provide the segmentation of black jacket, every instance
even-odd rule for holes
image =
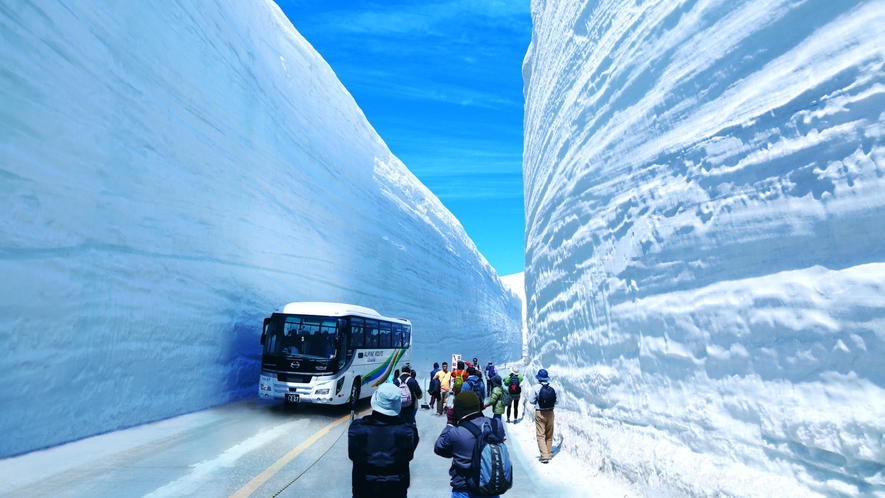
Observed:
[[[348,457],[353,461],[352,480],[352,492],[354,498],[397,498],[406,497],[410,481],[409,466],[419,441],[418,431],[414,425],[407,425],[398,417],[391,417],[373,411],[372,414],[352,422],[348,432]]]

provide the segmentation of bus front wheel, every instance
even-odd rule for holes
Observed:
[[[353,383],[351,391],[351,408],[355,411],[356,404],[359,399],[361,382],[359,378],[356,378]]]

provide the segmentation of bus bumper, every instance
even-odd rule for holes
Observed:
[[[278,380],[276,374],[267,374],[263,373],[260,377],[258,394],[261,399],[286,401],[292,403],[301,403],[324,404],[341,403],[345,401],[336,390],[336,381],[313,378],[309,383],[284,382]]]

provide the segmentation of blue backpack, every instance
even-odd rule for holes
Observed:
[[[487,378],[490,379],[496,375],[496,370],[494,366],[492,365],[488,365],[486,370],[487,372]]]
[[[481,401],[483,399],[485,395],[485,390],[483,382],[478,378],[470,377],[466,383],[469,387],[469,389],[474,391]]]
[[[470,421],[458,425],[461,427],[465,427],[476,437],[470,469],[465,477],[465,482],[470,493],[481,496],[493,496],[502,494],[512,487],[513,478],[512,473],[512,466],[507,448],[496,432],[499,421],[491,418],[491,424],[484,420],[480,428]]]

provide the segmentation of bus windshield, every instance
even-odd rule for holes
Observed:
[[[338,324],[339,320],[333,317],[273,314],[269,323],[264,348],[264,354],[327,360],[335,358],[340,335]]]

